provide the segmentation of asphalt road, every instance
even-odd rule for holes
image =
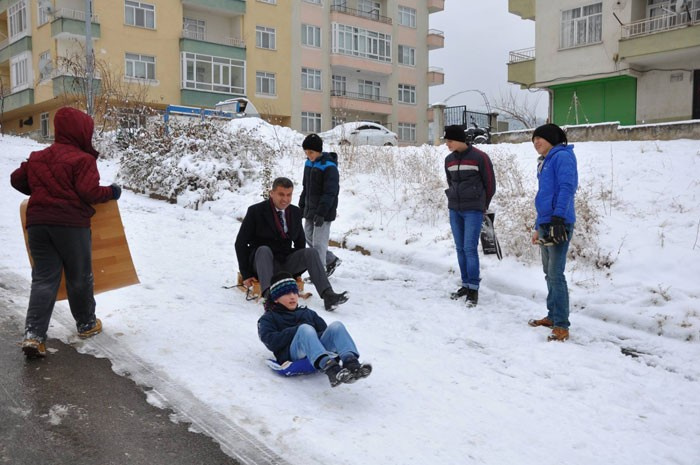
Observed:
[[[113,372],[110,361],[78,353],[74,348],[50,338],[46,347],[51,351],[45,359],[25,360],[19,345],[22,335],[23,319],[13,310],[8,310],[0,301],[0,464],[25,465],[105,465],[146,464],[151,465],[240,464],[221,450],[220,446],[209,437],[188,431],[188,424],[172,422],[168,417],[171,412],[154,407],[147,403],[145,392],[132,381]]]

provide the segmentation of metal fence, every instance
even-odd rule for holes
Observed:
[[[445,108],[445,126],[454,125],[460,125],[465,129],[475,123],[480,127],[489,127],[490,123],[490,117],[488,113],[474,111],[468,110],[466,106],[457,106],[453,107],[449,107]]]

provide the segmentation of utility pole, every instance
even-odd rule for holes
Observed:
[[[85,0],[85,25],[86,47],[86,75],[87,80],[86,95],[86,100],[87,114],[93,117],[93,103],[94,97],[93,93],[94,61],[91,26],[92,14],[92,0]]]

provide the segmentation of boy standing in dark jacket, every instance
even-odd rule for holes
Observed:
[[[466,295],[467,306],[472,307],[477,306],[480,275],[478,245],[484,213],[489,207],[492,198],[496,190],[496,183],[492,163],[487,154],[466,143],[466,134],[460,125],[452,125],[445,128],[444,140],[451,153],[445,158],[445,170],[448,187],[445,191],[448,201],[450,223],[456,247],[462,283],[460,288],[452,294],[452,299],[458,299]]]
[[[98,153],[92,146],[94,123],[91,117],[76,109],[64,107],[58,110],[54,118],[55,142],[46,149],[31,153],[29,159],[11,174],[11,184],[17,190],[30,196],[26,212],[28,244],[33,262],[31,291],[25,325],[25,334],[22,346],[23,352],[29,357],[42,357],[46,355],[45,340],[62,275],[65,271],[67,297],[71,312],[76,322],[79,337],[86,338],[101,333],[102,323],[96,318],[93,288],[90,219],[96,211],[90,205],[120,198],[121,188],[115,184],[105,187],[99,185],[99,174],[96,161]]]
[[[310,134],[303,140],[302,147],[307,158],[304,169],[302,193],[298,205],[302,209],[305,220],[304,228],[307,244],[318,252],[320,257],[326,268],[327,276],[330,276],[342,261],[328,250],[331,222],[335,219],[337,210],[339,189],[339,174],[337,164],[337,154],[333,152],[325,154],[322,150],[323,140],[316,134]]]
[[[314,310],[298,306],[298,289],[295,280],[290,273],[282,272],[273,276],[268,299],[265,304],[266,312],[260,318],[257,325],[259,338],[269,350],[273,352],[279,364],[308,358],[315,368],[324,372],[328,377],[332,387],[345,383],[351,383],[368,376],[372,370],[372,365],[358,362],[359,353],[353,340],[342,323],[337,321],[328,325]]]

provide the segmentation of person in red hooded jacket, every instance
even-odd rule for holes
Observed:
[[[33,262],[32,279],[22,350],[29,357],[42,357],[46,355],[45,341],[63,270],[66,280],[66,289],[71,312],[76,322],[79,337],[86,338],[102,332],[102,322],[96,318],[93,284],[90,219],[95,212],[91,205],[120,198],[121,189],[118,185],[100,186],[97,165],[98,152],[92,146],[94,123],[89,115],[76,109],[65,107],[57,111],[54,118],[55,142],[44,150],[33,152],[11,175],[11,184],[17,190],[30,196],[26,212],[26,224],[29,248]]]

